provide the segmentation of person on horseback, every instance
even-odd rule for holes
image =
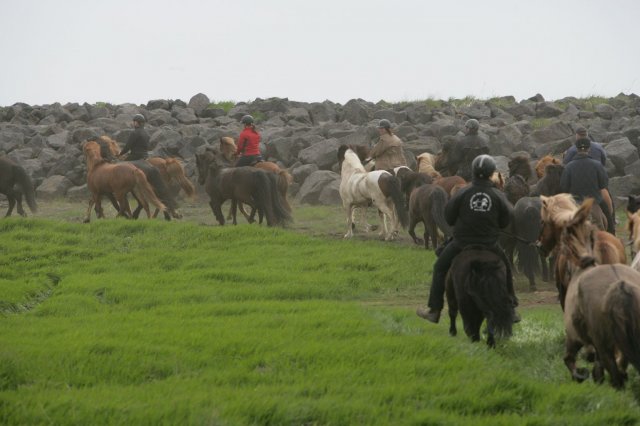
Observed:
[[[119,157],[121,157],[125,154],[129,153],[125,160],[132,161],[148,158],[149,142],[150,137],[144,128],[146,120],[142,114],[136,114],[133,118],[134,131],[130,135],[125,147],[119,152]]]
[[[499,255],[505,263],[507,272],[507,288],[511,296],[513,305],[517,307],[517,300],[513,287],[513,279],[509,263],[504,253],[498,244],[498,237],[501,229],[507,227],[513,215],[513,208],[501,191],[496,188],[490,178],[496,169],[496,162],[491,156],[484,154],[476,157],[472,162],[473,179],[471,184],[460,189],[449,201],[445,207],[445,219],[453,228],[453,238],[444,248],[439,255],[433,267],[433,275],[428,304],[428,310],[422,307],[416,310],[417,315],[433,323],[438,323],[444,303],[445,283],[448,270],[453,260],[467,245],[479,245],[488,247]],[[513,321],[520,320],[517,314]]]
[[[575,145],[577,153],[571,161],[566,164],[562,173],[560,183],[560,191],[572,194],[577,201],[581,202],[584,198],[592,197],[599,206],[607,219],[607,231],[615,235],[615,222],[611,207],[612,201],[608,189],[608,177],[606,171],[600,161],[591,158],[589,154],[591,146],[591,142],[586,134],[577,133],[576,138]]]
[[[385,119],[380,119],[378,126],[378,130],[380,137],[379,141],[373,148],[369,154],[369,158],[365,160],[365,164],[372,160],[375,161],[375,166],[376,170],[391,170],[397,167],[407,165],[403,149],[403,143],[400,138],[393,133],[391,129],[391,124],[389,120]]]
[[[467,181],[472,180],[472,174],[471,165],[473,160],[478,156],[484,154],[489,154],[489,149],[487,140],[479,134],[479,122],[475,119],[468,119],[465,124],[464,131],[465,135],[452,147],[451,158],[451,168],[455,166],[457,170],[455,174],[463,178]]]
[[[254,118],[250,115],[244,115],[241,120],[242,124],[244,124],[244,128],[240,134],[236,151],[238,158],[235,165],[236,167],[247,166],[251,166],[259,162],[263,161],[260,150],[260,144],[261,136],[256,130],[254,123]]]

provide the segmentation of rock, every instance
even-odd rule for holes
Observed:
[[[22,133],[10,131],[0,132],[0,151],[9,152],[23,145],[24,141],[24,136]]]
[[[69,131],[62,131],[62,132],[52,135],[47,138],[47,144],[52,148],[57,150],[62,148],[66,145],[69,138]]]
[[[171,103],[167,100],[161,99],[157,99],[159,100],[150,100],[147,104],[146,108],[149,110],[153,110],[162,109],[169,111],[171,107]]]
[[[467,117],[479,120],[491,118],[491,108],[484,103],[480,102],[473,102],[471,105],[458,108],[459,112],[463,114]]]
[[[323,189],[332,183],[337,181],[339,186],[340,175],[334,172],[326,170],[318,170],[320,171],[313,172],[304,182],[296,196],[297,201],[304,204],[320,204],[320,197],[323,191]],[[325,194],[325,198],[329,195]]]
[[[316,164],[321,169],[326,170],[330,170],[333,165],[337,163],[337,153],[338,149],[341,144],[337,139],[333,138],[322,141],[300,151],[297,158],[304,164]]]
[[[342,119],[356,125],[362,125],[370,121],[371,118],[370,107],[364,100],[360,99],[352,99],[345,104],[342,111]]]
[[[306,164],[293,168],[291,173],[293,178],[295,182],[302,183],[306,180],[308,176],[317,171],[318,171],[318,166],[314,164]]]
[[[74,185],[67,177],[59,175],[55,175],[47,178],[36,188],[36,198],[43,200],[51,200],[64,197],[68,189]]]
[[[210,102],[209,98],[205,95],[201,93],[198,93],[191,98],[188,104],[188,108],[192,109],[196,115],[200,115],[203,110],[204,110],[209,106]]]
[[[596,116],[607,120],[611,120],[616,111],[616,109],[610,105],[608,104],[597,104],[594,108],[594,112]]]
[[[615,165],[616,169],[619,174],[624,174],[625,167],[631,164],[639,159],[638,151],[636,147],[632,145],[628,138],[624,138],[615,140],[607,144],[604,148],[608,159]]]
[[[609,179],[609,191],[611,192],[612,196],[616,198],[621,197],[625,197],[629,195],[634,195],[640,193],[640,177],[636,175],[627,175],[619,177],[614,177]]]

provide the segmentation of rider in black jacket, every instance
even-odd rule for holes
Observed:
[[[120,152],[119,156],[129,153],[126,159],[130,161],[146,159],[148,155],[149,145],[149,135],[144,128],[146,120],[142,114],[136,114],[133,118],[134,131],[130,135],[125,147]]]
[[[453,228],[453,239],[445,247],[434,264],[432,282],[428,304],[429,310],[418,308],[417,315],[432,322],[438,323],[444,303],[445,283],[446,275],[453,260],[467,245],[478,244],[493,248],[502,257],[507,269],[507,284],[514,306],[518,304],[513,288],[513,281],[510,266],[502,250],[498,245],[498,238],[500,230],[508,225],[513,214],[513,208],[502,192],[495,187],[490,178],[496,169],[495,159],[488,155],[480,155],[473,160],[472,165],[473,180],[471,184],[461,189],[445,206],[445,217],[447,221]]]

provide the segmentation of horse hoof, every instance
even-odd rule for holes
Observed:
[[[573,374],[573,378],[578,382],[582,382],[587,379],[588,379],[589,375],[589,370],[585,368],[576,368],[575,372]]]

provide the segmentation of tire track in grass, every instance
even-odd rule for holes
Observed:
[[[53,273],[46,273],[50,284],[46,284],[44,289],[34,293],[27,297],[25,301],[17,303],[4,303],[0,304],[0,314],[4,315],[25,313],[30,311],[47,300],[52,295],[54,290],[61,281],[61,277]]]

